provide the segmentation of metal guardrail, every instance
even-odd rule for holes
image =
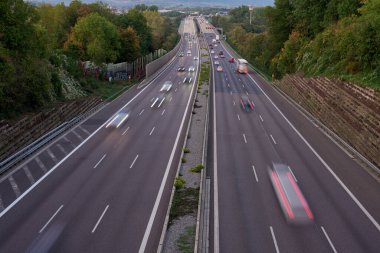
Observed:
[[[88,111],[79,116],[75,117],[69,121],[65,122],[59,126],[42,136],[32,143],[0,162],[0,174],[2,174],[24,159],[32,154],[64,132],[66,131],[88,116],[88,115],[96,110],[101,106],[103,106],[103,103],[101,103]]]

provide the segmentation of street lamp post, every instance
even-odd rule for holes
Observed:
[[[252,16],[253,6],[251,5],[249,6],[250,18],[250,25],[252,25]]]

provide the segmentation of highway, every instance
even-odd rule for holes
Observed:
[[[172,188],[191,111],[192,102],[195,92],[195,83],[198,72],[198,62],[192,58],[199,55],[196,35],[193,42],[183,37],[181,51],[185,52],[183,57],[176,56],[163,72],[145,87],[132,88],[110,103],[79,126],[27,161],[12,173],[1,179],[0,186],[0,252],[155,252],[158,246]],[[170,81],[174,84],[160,105],[151,106],[160,93],[160,89],[165,81]],[[128,110],[131,116],[117,127],[112,127],[112,122],[119,111],[124,112]],[[192,19],[185,19],[184,33],[194,33],[195,29]],[[182,84],[190,66],[195,66],[195,72],[189,73],[194,77],[191,84]],[[186,72],[176,72],[179,65],[185,66]]]
[[[212,215],[210,227],[210,252],[369,252],[379,252],[380,244],[380,190],[379,183],[359,166],[355,161],[328,138],[311,122],[251,69],[248,75],[237,73],[235,64],[227,62],[233,53],[225,47],[223,43],[211,43],[215,36],[215,29],[206,29],[210,26],[200,18],[201,27],[208,44],[211,44],[216,55],[222,49],[226,58],[213,59],[215,54],[211,54],[213,65],[212,81],[213,91],[211,107],[213,155],[210,164],[212,169],[208,171],[212,181]],[[283,163],[289,166],[294,177],[308,202],[314,217],[314,222],[310,225],[291,225],[286,222],[269,177],[268,168],[273,162]],[[255,107],[251,112],[244,112],[239,102],[241,95],[247,95]],[[216,59],[224,69],[221,73],[216,71]]]

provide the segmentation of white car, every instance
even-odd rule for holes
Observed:
[[[218,55],[214,55],[214,59],[218,59]]]
[[[222,66],[219,65],[217,68],[218,73],[219,72],[222,72],[223,70]]]
[[[214,54],[215,53],[214,50],[211,50],[211,54]]]
[[[123,111],[125,112],[119,112],[106,126],[106,128],[111,127],[109,126],[117,128],[122,125],[122,123],[126,121],[129,117],[129,112],[127,111]]]
[[[173,85],[174,84],[170,81],[165,81],[165,82],[162,86],[160,90],[161,93],[168,93],[171,89]]]
[[[191,51],[189,49],[187,52],[188,57],[189,56],[191,56]]]
[[[195,67],[194,66],[190,66],[188,70],[190,72],[194,72],[195,71]]]
[[[196,57],[195,55],[194,60],[197,61],[198,59],[197,55]]]
[[[215,61],[214,63],[215,65],[219,65],[219,61]]]

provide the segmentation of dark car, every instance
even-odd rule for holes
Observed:
[[[248,96],[244,95],[242,95],[240,99],[240,103],[243,110],[249,112],[247,111],[252,111],[254,109],[253,106],[252,102],[249,100]]]
[[[272,168],[269,169],[269,175],[274,189],[282,210],[288,223],[295,224],[309,224],[313,222],[314,218],[310,208],[297,184],[293,174],[288,166],[284,164],[277,163],[273,163]]]
[[[184,72],[185,71],[185,67],[183,66],[179,66],[177,70],[179,72]]]

